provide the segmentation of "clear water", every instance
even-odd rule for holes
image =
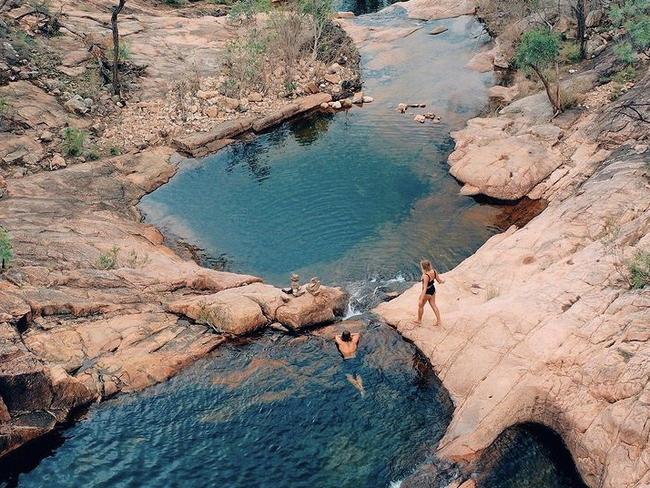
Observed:
[[[251,141],[238,143],[205,160],[187,163],[172,181],[143,200],[142,208],[149,221],[198,246],[233,270],[257,274],[272,282],[283,283],[292,271],[346,284],[354,294],[353,306],[362,310],[372,307],[385,287],[402,286],[417,274],[417,261],[423,256],[431,257],[442,270],[459,263],[494,233],[499,209],[457,196],[459,186],[447,175],[446,158],[451,148],[449,133],[481,110],[492,78],[463,68],[482,41],[474,38],[481,28],[470,18],[441,21],[450,31],[434,38],[426,33],[438,22],[420,23],[377,15],[361,21],[370,24],[419,25],[423,28],[392,44],[363,49],[366,89],[377,101],[344,114],[322,115],[288,123]],[[398,486],[444,488],[458,472],[457,466],[440,470],[433,451],[448,425],[453,407],[429,365],[414,348],[389,327],[366,320],[358,359],[342,361],[331,339],[335,326],[296,338],[273,332],[227,345],[172,380],[136,395],[122,396],[91,408],[84,420],[50,438],[52,445],[37,450],[31,446],[0,466],[0,487],[156,486],[283,487],[375,487]],[[546,443],[522,431],[522,437],[510,441],[476,474],[491,487],[567,488],[581,485],[574,475],[550,455]],[[442,117],[441,125],[413,123],[413,110],[403,116],[394,110],[398,102],[420,102]],[[349,381],[346,375],[360,375],[365,389],[363,396]],[[433,478],[419,475],[427,465],[435,466]]]
[[[306,278],[317,275],[325,282],[345,283],[400,275],[408,279],[418,276],[417,264],[422,257],[432,258],[440,269],[450,268],[469,255],[496,231],[492,222],[498,210],[458,195],[459,185],[449,176],[446,159],[453,146],[449,131],[460,127],[484,107],[493,76],[468,70],[464,65],[483,43],[475,38],[482,30],[473,17],[423,23],[381,16],[363,18],[369,26],[422,27],[417,31],[390,44],[363,49],[365,90],[376,102],[342,113],[316,116],[290,122],[250,141],[237,143],[205,159],[186,164],[170,182],[143,199],[140,206],[148,221],[198,246],[232,270],[255,274],[274,284],[286,284],[290,272],[297,272]],[[440,124],[413,122],[414,113],[434,112],[443,118]],[[427,108],[400,114],[395,110],[400,102],[425,103]],[[438,23],[450,28],[443,36],[431,36],[427,33]]]
[[[61,487],[97,486],[126,487],[193,486],[282,488],[323,487],[377,488],[404,477],[434,448],[450,420],[451,402],[427,362],[392,329],[379,323],[361,327],[363,336],[358,358],[343,362],[332,340],[334,326],[297,339],[271,331],[242,344],[229,344],[171,381],[136,395],[123,396],[90,409],[86,419],[64,433],[66,441],[32,471],[13,479],[22,487],[56,486]],[[364,396],[347,380],[346,375],[360,375],[365,389]]]

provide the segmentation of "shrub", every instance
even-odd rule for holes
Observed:
[[[271,58],[277,60],[284,70],[284,79],[285,85],[294,81],[295,68],[299,60],[304,47],[310,39],[305,18],[305,16],[295,11],[279,11],[272,14],[269,19],[269,25],[271,33],[269,48],[272,53]]]
[[[110,250],[104,253],[101,253],[97,261],[97,266],[99,269],[106,270],[114,269],[118,266],[118,261],[119,247],[114,245]]]
[[[633,288],[640,289],[650,285],[650,252],[644,251],[637,252],[632,260],[628,262],[628,269],[630,277],[630,283]]]
[[[574,43],[565,43],[562,47],[560,54],[560,56],[565,62],[576,63],[581,61],[580,45]]]
[[[71,156],[79,156],[83,153],[83,148],[86,138],[86,133],[80,129],[72,128],[66,128],[64,134],[63,148],[66,155]]]
[[[650,47],[650,16],[643,16],[636,20],[629,21],[626,25],[626,28],[630,35],[632,43],[637,50],[643,51]]]
[[[312,57],[316,59],[319,49],[321,40],[326,29],[331,20],[334,9],[333,4],[333,0],[300,0],[300,8],[302,13],[306,14],[311,28],[312,44]]]
[[[627,43],[620,44],[615,47],[614,51],[618,59],[622,62],[628,65],[631,65],[635,63],[637,58],[634,50],[631,44],[626,42]]]
[[[249,22],[254,18],[256,14],[270,11],[271,5],[271,0],[240,0],[234,3],[229,13],[229,18],[236,21],[242,21]]]
[[[0,118],[3,118],[7,116],[9,112],[10,108],[10,104],[9,103],[5,97],[0,97]]]
[[[187,2],[187,0],[164,0],[164,3],[171,6],[177,7],[184,6]]]
[[[638,74],[636,70],[633,66],[626,66],[625,68],[618,72],[613,76],[612,75],[611,81],[614,81],[615,83],[624,84],[631,82],[635,80]]]
[[[119,147],[113,146],[112,146],[109,151],[111,156],[117,156],[121,154],[121,151]]]
[[[1,269],[5,269],[10,262],[13,257],[13,249],[10,234],[5,230],[0,227],[0,265]]]
[[[94,161],[100,159],[101,156],[99,151],[96,147],[92,147],[94,148],[89,149],[84,155],[86,159],[90,161]]]
[[[264,82],[262,69],[264,61],[264,54],[267,48],[266,42],[255,29],[247,35],[236,39],[230,42],[226,49],[224,63],[224,70],[227,79],[222,88],[225,95],[238,98],[241,98],[244,93],[255,88],[261,88]]]
[[[611,6],[609,13],[610,20],[617,26],[621,26],[628,20],[642,15],[650,11],[650,3],[646,0],[628,0],[621,4],[615,4]]]
[[[543,83],[549,100],[557,112],[562,110],[561,100],[559,98],[551,87],[544,70],[557,62],[560,50],[560,44],[559,37],[553,32],[547,29],[527,31],[522,37],[520,44],[517,50],[515,59],[517,66],[527,71],[534,71]]]

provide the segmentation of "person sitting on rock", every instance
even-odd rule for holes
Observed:
[[[351,334],[348,330],[344,330],[341,334],[336,336],[335,340],[339,350],[344,359],[350,359],[355,357],[357,350],[360,338],[360,333],[355,333]]]
[[[429,260],[421,260],[420,265],[422,272],[422,291],[418,301],[418,312],[416,324],[420,325],[424,311],[424,307],[427,301],[433,310],[437,320],[436,325],[441,326],[442,325],[440,313],[435,301],[435,295],[436,291],[435,286],[435,281],[441,284],[445,282],[444,281],[433,267]]]

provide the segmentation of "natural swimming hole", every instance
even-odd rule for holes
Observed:
[[[417,276],[417,261],[426,255],[442,270],[455,266],[498,230],[494,222],[501,209],[458,196],[459,185],[447,174],[446,159],[453,146],[450,133],[483,108],[492,75],[472,72],[464,66],[483,42],[480,26],[472,17],[420,24],[423,28],[396,42],[392,51],[364,52],[365,91],[376,101],[346,113],[314,115],[287,123],[252,140],[241,141],[203,160],[185,164],[172,181],[144,199],[141,208],[150,223],[203,249],[211,261],[230,270],[258,274],[271,283],[286,284],[290,271],[359,289],[363,312],[373,303],[363,291],[390,280],[407,281]],[[453,414],[453,405],[424,356],[392,329],[364,313],[361,322],[344,326],[360,328],[363,338],[357,359],[344,363],[331,340],[340,324],[295,337],[274,331],[229,343],[170,381],[137,394],[121,396],[91,408],[83,420],[56,434],[52,445],[34,463],[1,471],[0,486],[77,486],[370,487],[396,486],[430,459]],[[509,443],[486,474],[489,486],[554,488],[578,486],[575,476],[553,458],[554,446],[524,432]],[[399,114],[394,109],[399,102],[427,103],[427,109],[441,116],[442,123],[419,125],[412,120],[413,113]],[[360,21],[375,25],[412,25],[412,21],[378,15]],[[444,36],[430,37],[427,31],[438,23],[450,28]],[[447,486],[456,473],[452,467],[442,475],[436,487]],[[363,378],[363,394],[350,383],[348,374]]]

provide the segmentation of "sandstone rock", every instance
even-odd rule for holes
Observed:
[[[426,118],[425,116],[421,114],[418,114],[414,116],[414,121],[420,123],[425,123],[427,119]]]
[[[341,81],[341,76],[338,74],[331,74],[329,73],[324,75],[324,80],[331,84],[336,85],[338,85]]]
[[[59,66],[57,69],[68,76],[74,78],[81,76],[86,70],[87,69],[83,66],[69,67],[63,66]],[[30,77],[25,77],[25,79],[29,78]]]
[[[409,18],[424,20],[431,20],[458,17],[464,15],[472,15],[476,12],[477,4],[476,0],[445,0],[433,2],[429,0],[411,0],[396,3],[384,10],[391,11],[401,8],[406,10]]]
[[[216,90],[209,90],[205,91],[203,90],[199,90],[195,93],[197,97],[203,100],[208,100],[216,98],[220,96],[220,93]]]
[[[0,198],[4,197],[7,192],[7,186],[6,181],[0,174]]]
[[[324,102],[320,104],[320,108],[323,109],[325,109],[330,108],[329,103],[325,102]]]
[[[460,484],[459,488],[477,488],[477,484],[475,480],[471,479],[469,479]]]
[[[495,55],[494,50],[479,52],[473,56],[469,62],[468,61],[467,67],[473,70],[483,73],[489,72],[494,69],[494,65]]]
[[[80,50],[72,51],[65,55],[62,61],[63,66],[68,67],[73,67],[90,60],[92,56],[90,52],[86,49],[82,49]]]
[[[349,11],[338,11],[340,12],[336,12],[335,17],[341,19],[354,18],[355,16],[355,14],[353,12]]]
[[[50,131],[45,131],[40,134],[39,139],[43,142],[47,143],[52,142],[54,136],[53,135]]]
[[[59,154],[54,154],[52,158],[50,163],[50,167],[53,169],[58,169],[63,168],[67,166],[65,159]]]
[[[257,92],[253,92],[249,94],[248,98],[249,102],[258,103],[263,101],[263,97],[261,93]]]
[[[400,113],[404,113],[407,111],[408,107],[408,105],[404,103],[399,103],[397,109]]]
[[[480,188],[474,186],[470,184],[464,184],[459,193],[464,196],[475,196],[480,194],[481,192]]]
[[[308,82],[304,90],[308,93],[315,94],[320,92],[320,89],[317,83],[313,81]]]
[[[587,28],[592,28],[596,27],[600,25],[604,16],[604,11],[601,9],[594,9],[589,12],[586,18],[585,24]]]
[[[329,102],[329,107],[334,109],[338,110],[342,108],[342,103],[339,101],[335,101],[333,102]]]
[[[347,99],[344,99],[340,100],[341,107],[345,109],[351,108],[353,106],[353,102],[349,99],[345,98]]]
[[[492,87],[488,91],[489,97],[507,104],[511,103],[519,94],[519,89],[518,85],[514,85],[510,87],[506,87],[497,85]]]
[[[214,118],[218,117],[220,112],[217,106],[210,106],[205,109],[204,110],[205,115],[209,117]]]
[[[87,113],[91,110],[86,103],[83,98],[78,95],[74,95],[74,96],[64,103],[65,108],[72,113],[76,113],[82,115]]]
[[[364,103],[364,96],[362,91],[361,91],[354,94],[352,99],[352,103],[360,105]]]
[[[374,100],[374,98],[370,96],[365,96],[364,94],[363,99],[363,103],[372,103]]]
[[[327,72],[330,74],[335,74],[340,73],[341,69],[341,67],[338,63],[334,63],[327,68]]]
[[[226,97],[222,97],[221,100],[222,105],[227,109],[233,110],[237,110],[239,108],[240,104],[240,100],[232,98]]]

